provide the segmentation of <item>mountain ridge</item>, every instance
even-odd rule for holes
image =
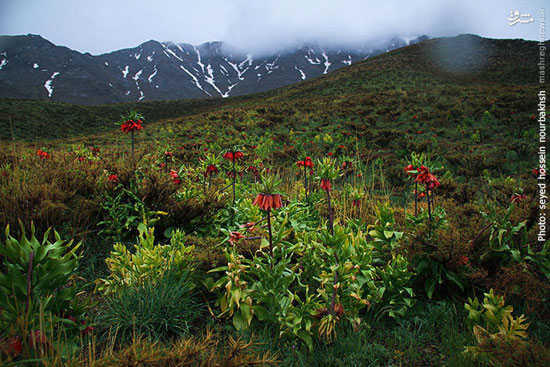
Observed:
[[[365,46],[357,50],[325,48],[319,45],[307,45],[295,49],[259,57],[231,47],[220,41],[207,42],[197,45],[149,40],[133,48],[127,48],[99,55],[83,54],[63,46],[58,46],[38,35],[0,36],[0,98],[36,99],[85,104],[94,104],[151,100],[166,100],[196,98],[211,98],[244,95],[265,91],[311,79],[376,55],[408,45],[403,39],[394,38],[385,43],[385,48],[371,48]],[[412,44],[427,39],[427,36],[422,36],[407,43]]]

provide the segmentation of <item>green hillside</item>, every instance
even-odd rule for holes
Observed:
[[[539,240],[537,96],[538,84],[536,43],[522,40],[496,40],[464,35],[458,37],[429,40],[350,65],[317,79],[255,95],[226,99],[150,102],[89,106],[31,101],[0,101],[0,226],[9,226],[0,248],[0,364],[100,366],[340,366],[550,366],[550,242]],[[146,117],[142,126],[127,114],[134,109]],[[40,241],[50,226],[60,231],[54,245],[52,234]],[[63,244],[60,238],[77,240]],[[119,127],[123,114],[127,123]]]

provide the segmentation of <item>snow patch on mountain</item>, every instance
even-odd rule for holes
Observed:
[[[1,71],[3,67],[8,63],[7,59],[3,59],[0,63],[0,69]]]
[[[197,55],[197,63],[201,69],[204,74],[204,65],[201,61],[201,57],[200,52],[196,47],[197,46],[193,46],[193,48]]]
[[[35,63],[33,65],[33,69],[35,69],[39,68],[39,64]]]
[[[122,70],[122,72],[123,78],[127,78],[127,76],[129,72],[129,65],[126,65],[124,70]]]
[[[48,80],[44,83],[44,87],[48,92],[48,96],[50,99],[52,95],[54,90],[53,86],[51,84],[55,77],[61,73],[57,72],[54,72]]]
[[[184,61],[183,59],[179,57],[176,53],[163,43],[161,43],[165,51],[165,53],[167,52],[171,55],[173,56],[181,62],[183,63]]]
[[[296,68],[297,72],[298,70],[301,76],[301,79],[304,80],[306,79],[306,74],[300,69],[296,66],[295,65],[295,70]]]
[[[211,96],[212,95],[208,92],[204,90],[196,76],[194,75],[181,65],[180,64],[180,68],[190,76],[191,76],[192,79],[194,83],[198,88],[209,96]]]
[[[343,62],[344,64],[349,66],[350,65],[352,64],[352,56],[350,55],[348,55],[348,60],[342,60],[342,64]]]
[[[154,78],[157,73],[157,70],[156,65],[153,72],[148,78],[148,82],[151,83],[153,78]]]
[[[325,60],[324,64],[325,68],[323,72],[323,74],[327,74],[328,72],[328,70],[331,65],[331,62],[330,64],[329,59],[325,51],[323,50],[321,53]]]

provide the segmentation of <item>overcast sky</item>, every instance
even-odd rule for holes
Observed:
[[[539,39],[539,9],[549,3],[544,0],[407,0],[403,1],[387,0],[186,0],[0,0],[0,35],[38,34],[58,45],[66,46],[79,51],[98,54],[136,46],[150,39],[196,44],[208,41],[223,41],[252,54],[309,42],[360,44],[394,36],[411,36],[426,34],[431,37],[452,36],[462,33],[474,33],[485,37]],[[535,22],[510,26],[507,19],[512,9],[531,14]]]

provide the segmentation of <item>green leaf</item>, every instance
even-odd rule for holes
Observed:
[[[425,288],[427,296],[431,299],[436,285],[436,280],[432,278],[430,278],[426,280],[425,284]]]

